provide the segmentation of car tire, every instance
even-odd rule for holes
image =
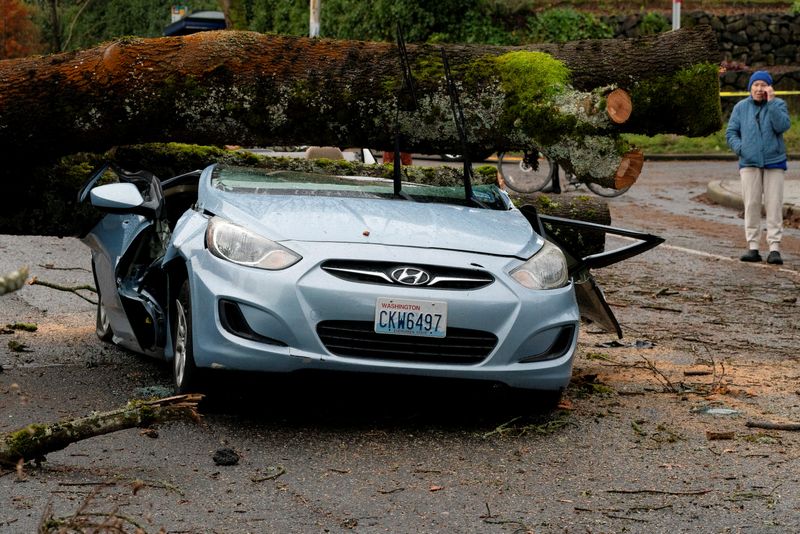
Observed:
[[[105,306],[102,301],[102,298],[98,291],[98,297],[96,313],[96,334],[99,339],[104,342],[111,342],[113,337],[113,332],[110,325]]]
[[[173,348],[173,382],[175,393],[180,394],[199,391],[201,388],[200,373],[194,362],[193,351],[192,308],[189,281],[185,279],[174,302],[174,315],[172,336]]]
[[[96,274],[94,262],[92,260],[92,270],[97,296],[96,319],[96,334],[99,339],[104,342],[111,342],[113,337],[113,333],[103,300]]]

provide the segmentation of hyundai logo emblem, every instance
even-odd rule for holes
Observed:
[[[391,272],[391,278],[400,284],[416,286],[427,284],[432,279],[429,273],[421,269],[413,267],[399,267]]]

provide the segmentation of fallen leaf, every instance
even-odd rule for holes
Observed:
[[[444,489],[444,486],[435,485],[431,485],[433,486],[430,486],[430,491],[433,492],[440,491]]]
[[[709,440],[730,440],[735,438],[735,432],[731,431],[706,431],[706,438]]]
[[[140,430],[139,434],[154,439],[159,437],[159,434],[157,430],[153,428],[147,428]]]
[[[565,410],[573,410],[574,406],[571,400],[567,399],[561,399],[557,407],[558,409]]]

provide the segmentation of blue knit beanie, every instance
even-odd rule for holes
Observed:
[[[769,85],[773,85],[773,80],[770,74],[766,71],[755,71],[751,76],[749,80],[748,87],[748,91],[750,91],[752,84],[756,81],[760,80],[765,82]]]

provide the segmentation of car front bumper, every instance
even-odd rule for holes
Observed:
[[[183,245],[181,252],[187,260],[191,292],[195,363],[200,367],[250,371],[289,372],[305,369],[317,369],[415,375],[496,381],[518,388],[549,390],[564,389],[570,380],[578,333],[579,313],[572,285],[553,290],[535,291],[523,288],[506,274],[522,262],[517,259],[464,252],[364,244],[287,242],[281,243],[304,257],[299,263],[281,271],[269,271],[237,265],[212,256],[203,246],[201,235]],[[324,321],[374,322],[377,299],[384,297],[409,300],[446,301],[448,310],[448,329],[470,329],[493,334],[497,339],[495,346],[479,361],[468,363],[429,362],[423,357],[411,360],[335,354],[326,348],[316,328]],[[322,262],[332,258],[371,261],[391,261],[400,265],[413,264],[444,265],[461,268],[481,268],[496,278],[490,285],[474,290],[442,290],[393,285],[382,285],[342,280],[321,269]],[[224,312],[226,306],[236,308],[252,335],[242,335],[241,328],[232,328]],[[402,337],[413,343],[417,337],[383,334],[392,338]]]

